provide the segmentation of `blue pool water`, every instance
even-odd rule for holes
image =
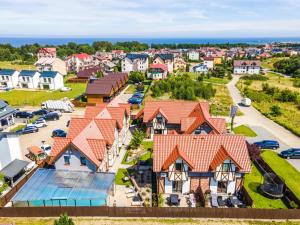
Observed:
[[[17,193],[12,199],[12,203],[16,206],[99,206],[106,205],[106,200],[113,185],[115,177],[115,174],[111,173],[94,173],[74,171],[66,171],[50,169],[38,169],[34,174]]]

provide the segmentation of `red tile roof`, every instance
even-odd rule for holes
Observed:
[[[164,166],[169,160],[171,154],[174,155],[174,148],[177,146],[185,153],[188,163],[193,166],[192,171],[195,172],[206,172],[211,171],[212,167],[215,167],[215,164],[228,155],[228,157],[234,161],[239,167],[239,172],[250,172],[251,166],[248,150],[245,137],[236,135],[154,135],[153,162],[153,171],[158,172],[162,171]],[[226,151],[221,150],[223,147]]]
[[[239,66],[256,66],[260,67],[261,66],[261,62],[258,60],[234,60],[234,67]]]
[[[69,131],[66,138],[55,138],[53,147],[51,153],[51,158],[50,163],[52,163],[65,151],[67,147],[71,146],[82,153],[84,155],[93,163],[98,167],[103,159],[106,150],[107,150],[106,146],[109,145],[110,146],[114,143],[115,139],[115,129],[118,128],[117,121],[113,119],[102,119],[80,118],[72,118],[69,127]]]
[[[157,63],[159,64],[152,64],[150,65],[150,69],[160,69],[164,71],[167,71],[168,69],[166,65],[165,64],[161,64]]]
[[[39,49],[39,52],[44,52],[51,53],[55,53],[56,52],[56,48],[43,48]]]
[[[91,57],[89,54],[85,53],[80,53],[78,54],[74,54],[73,56],[77,57],[79,59],[85,59]]]
[[[44,153],[44,151],[40,148],[37,146],[31,146],[27,148],[28,151],[35,155],[38,155]]]
[[[143,116],[143,122],[146,123],[152,121],[155,116],[159,113],[163,115],[169,124],[180,124],[181,128],[181,131],[187,134],[190,134],[204,122],[208,123],[213,130],[215,134],[220,134],[225,132],[226,128],[225,120],[217,118],[212,118],[209,113],[209,104],[206,102],[200,102],[178,101],[146,101],[144,109],[143,109],[137,113],[136,118],[139,118]]]
[[[221,164],[227,159],[230,158],[232,160],[229,154],[223,145],[222,144],[219,150],[218,150],[213,159],[210,165],[210,169],[212,170],[216,170],[217,167]],[[241,169],[240,165],[238,164],[239,163],[233,160],[236,166],[240,169]]]
[[[194,167],[191,161],[187,156],[184,151],[181,150],[177,144],[175,147],[169,155],[169,156],[164,163],[162,167],[163,171],[164,170],[168,169],[171,164],[172,164],[179,158],[183,159],[189,166],[190,168],[194,168]]]

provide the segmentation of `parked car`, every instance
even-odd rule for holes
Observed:
[[[39,109],[41,110],[37,110],[31,113],[34,115],[44,115],[49,113],[49,111],[45,109]]]
[[[251,99],[247,98],[244,98],[241,100],[241,104],[244,106],[250,107],[251,105]]]
[[[52,120],[59,120],[60,116],[58,113],[54,112],[51,112],[41,117],[42,118],[47,121]]]
[[[37,127],[33,126],[26,126],[25,128],[20,130],[16,131],[17,134],[24,134],[35,133],[39,131],[39,129]]]
[[[278,141],[274,140],[264,140],[262,141],[253,143],[256,145],[260,148],[263,149],[278,149],[280,146]]]
[[[141,104],[143,100],[144,99],[133,97],[131,98],[127,101],[131,104]]]
[[[280,152],[280,154],[278,154],[284,158],[288,158],[286,159],[292,158],[296,158],[300,159],[300,148],[291,148]]]
[[[25,118],[30,119],[34,117],[35,116],[31,113],[26,111],[18,111],[17,113],[16,111],[15,117],[18,118]]]
[[[132,97],[139,98],[143,98],[144,96],[144,94],[140,92],[136,92],[135,95],[134,93]]]
[[[50,154],[51,150],[51,146],[47,144],[44,144],[39,147],[48,155]]]
[[[66,137],[67,133],[66,135],[66,132],[60,129],[57,129],[52,132],[52,137]]]
[[[36,121],[32,123],[27,125],[28,126],[34,126],[38,128],[46,127],[48,125],[45,120],[46,119],[40,119],[36,120]]]

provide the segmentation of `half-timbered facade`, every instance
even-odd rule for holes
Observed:
[[[157,176],[157,189],[159,193],[164,193],[168,194],[175,193],[179,193],[184,194],[194,192],[199,194],[202,198],[206,192],[217,194],[233,194],[240,189],[243,184],[243,178],[245,173],[249,173],[251,169],[251,165],[248,153],[247,143],[243,136],[229,135],[176,135],[154,135],[153,163],[153,170]]]
[[[167,134],[171,133],[188,134],[221,134],[226,132],[226,127],[225,120],[221,118],[214,118],[210,116],[209,111],[209,107],[208,103],[204,102],[170,101],[146,101],[144,109],[137,113],[136,119],[141,119],[146,124],[148,137],[153,138],[153,135],[158,134]]]

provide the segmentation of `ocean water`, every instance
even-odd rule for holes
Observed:
[[[275,42],[285,42],[300,43],[300,37],[282,37],[278,38],[274,37],[267,37],[243,38],[50,38],[18,37],[0,37],[0,43],[4,44],[8,43],[16,47],[26,44],[32,44],[37,43],[41,45],[59,45],[66,44],[69,42],[74,42],[80,44],[91,44],[96,41],[109,41],[113,43],[117,42],[132,41],[137,41],[142,43],[153,44],[177,44],[181,43],[200,44],[208,44],[241,43],[245,43],[254,45],[258,45]]]

